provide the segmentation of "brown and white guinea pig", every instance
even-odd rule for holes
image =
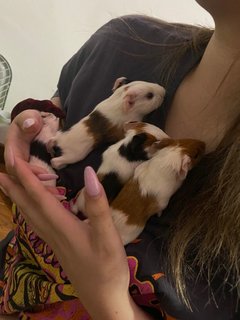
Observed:
[[[129,121],[139,121],[147,114],[159,107],[164,99],[165,89],[161,86],[157,84],[143,81],[135,81],[128,83],[125,77],[117,79],[114,85],[112,95],[97,105],[91,113],[82,119],[68,130],[64,132],[58,131],[55,137],[52,138],[49,144],[49,149],[57,148],[60,152],[60,156],[54,157],[51,161],[52,166],[57,169],[63,168],[68,164],[82,160],[91,151],[102,142],[114,143],[124,137],[123,124]]]
[[[34,165],[44,168],[50,174],[55,174],[54,170],[51,166],[51,157],[47,149],[47,145],[51,137],[56,134],[59,128],[59,118],[52,113],[44,112],[40,112],[43,121],[43,125],[41,130],[31,143],[30,148],[30,155],[29,162]],[[47,181],[43,181],[43,184],[49,186],[56,186],[56,180],[49,180]]]
[[[159,128],[151,124],[142,122],[129,122],[124,124],[125,137],[116,143],[110,146],[102,155],[102,162],[97,172],[98,177],[104,187],[108,200],[110,203],[118,194],[125,183],[133,176],[135,168],[141,163],[149,159],[153,153],[149,152],[153,143],[162,139],[168,138],[168,135]],[[76,199],[72,203],[71,210],[75,213],[84,211],[84,193],[81,189]]]
[[[156,214],[160,215],[167,206],[171,197],[183,183],[188,173],[198,162],[204,154],[205,150],[205,143],[198,140],[187,139],[177,140],[166,138],[163,140],[153,143],[149,151],[154,156],[136,167],[133,177],[127,181],[115,199],[111,202],[112,218],[124,245],[128,244],[135,239],[143,230],[147,221],[152,215]]]
[[[135,170],[133,178],[126,183],[118,195],[111,204],[113,221],[119,232],[124,245],[134,240],[142,231],[148,219],[157,212],[159,216],[167,206],[171,197],[183,183],[188,173],[199,161],[205,153],[205,143],[201,141],[192,139],[184,139],[176,140],[167,138],[153,144],[151,148],[154,156],[147,161],[139,165]]]

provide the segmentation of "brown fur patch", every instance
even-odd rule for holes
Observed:
[[[136,130],[137,133],[140,133],[144,131],[145,132],[143,129],[146,127],[146,123],[138,121],[130,121],[132,122],[128,122],[124,124],[124,127],[125,131],[132,129],[132,130]]]
[[[160,150],[161,149],[165,148],[166,147],[173,146],[177,146],[178,144],[177,140],[176,140],[169,138],[165,138],[159,141],[155,144],[156,149]]]
[[[205,152],[205,143],[202,141],[194,139],[177,139],[165,138],[158,142],[154,145],[154,148],[158,149],[162,149],[169,146],[173,146],[180,147],[181,149],[182,154],[186,154],[190,157],[192,162],[192,166],[195,166],[200,160],[203,156]]]
[[[146,196],[145,197],[141,196],[138,183],[132,179],[127,182],[127,183],[123,188],[116,198],[115,198],[111,204],[112,209],[117,209],[127,216],[127,224],[134,225],[144,226],[146,222],[151,216],[159,211],[159,206],[157,202],[155,197],[150,195]]]
[[[123,129],[120,127],[112,125],[111,122],[98,111],[93,111],[89,116],[84,122],[88,129],[89,135],[93,135],[95,142],[95,146],[101,143],[101,142],[108,143],[113,143],[123,138],[124,134]]]
[[[182,152],[190,157],[192,162],[192,166],[194,166],[200,161],[203,156],[205,152],[205,147],[206,147],[205,143],[199,140],[191,139],[179,139],[178,142],[179,146],[182,147]]]
[[[143,145],[143,149],[146,150],[146,148],[152,146],[154,142],[155,143],[157,140],[157,138],[151,134],[147,133],[145,133],[147,137],[147,138],[144,144]]]

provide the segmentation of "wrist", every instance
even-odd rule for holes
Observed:
[[[89,307],[88,310],[93,320],[123,320],[121,319],[130,320],[150,320],[154,319],[151,316],[144,312],[142,308],[137,305],[129,294],[127,294],[126,297],[119,297],[113,301],[112,298],[108,297],[107,304],[104,305],[103,303],[99,304],[95,309],[94,306]]]

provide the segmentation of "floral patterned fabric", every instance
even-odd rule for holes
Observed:
[[[14,236],[8,246],[5,259],[5,267],[4,276],[0,284],[3,294],[0,298],[0,312],[9,314],[20,312],[19,319],[72,319],[85,320],[90,318],[78,299],[74,290],[63,270],[50,247],[32,231],[16,207],[13,207],[14,221],[17,225]],[[169,317],[163,312],[154,292],[154,285],[149,281],[141,281],[137,278],[138,264],[137,258],[129,255],[128,259],[130,274],[130,291],[135,301],[142,306],[156,309],[162,319],[174,319]],[[161,273],[153,275],[152,280],[155,281],[165,276]],[[63,201],[63,205],[68,209],[70,204],[66,201]],[[59,192],[64,193],[66,189],[58,187]]]

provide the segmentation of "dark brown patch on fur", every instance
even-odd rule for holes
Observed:
[[[205,143],[199,140],[191,139],[179,139],[178,142],[179,146],[182,147],[182,152],[186,154],[190,157],[192,162],[192,166],[194,166],[200,161],[203,156],[205,152],[205,147],[206,147]]]
[[[157,141],[157,138],[151,134],[147,133],[146,134],[147,138],[143,146],[144,146],[144,150],[145,149],[150,146],[155,142]]]
[[[88,129],[89,134],[94,136],[95,144],[94,146],[96,146],[102,142],[107,143],[113,143],[123,138],[124,134],[123,129],[120,127],[111,124],[111,122],[98,111],[93,111],[89,116],[84,122]]]
[[[182,152],[182,153],[187,155],[191,158],[192,164],[192,166],[194,166],[200,161],[203,156],[205,152],[205,143],[199,140],[193,139],[176,139],[166,138],[156,143],[154,147],[157,149],[162,149],[166,147],[173,146],[180,147]]]
[[[116,198],[111,204],[111,207],[120,211],[127,216],[128,220],[127,219],[127,224],[132,225],[144,226],[146,222],[151,216],[159,211],[159,206],[157,201],[155,197],[151,195],[145,196],[141,196],[138,183],[131,179],[123,188]]]

